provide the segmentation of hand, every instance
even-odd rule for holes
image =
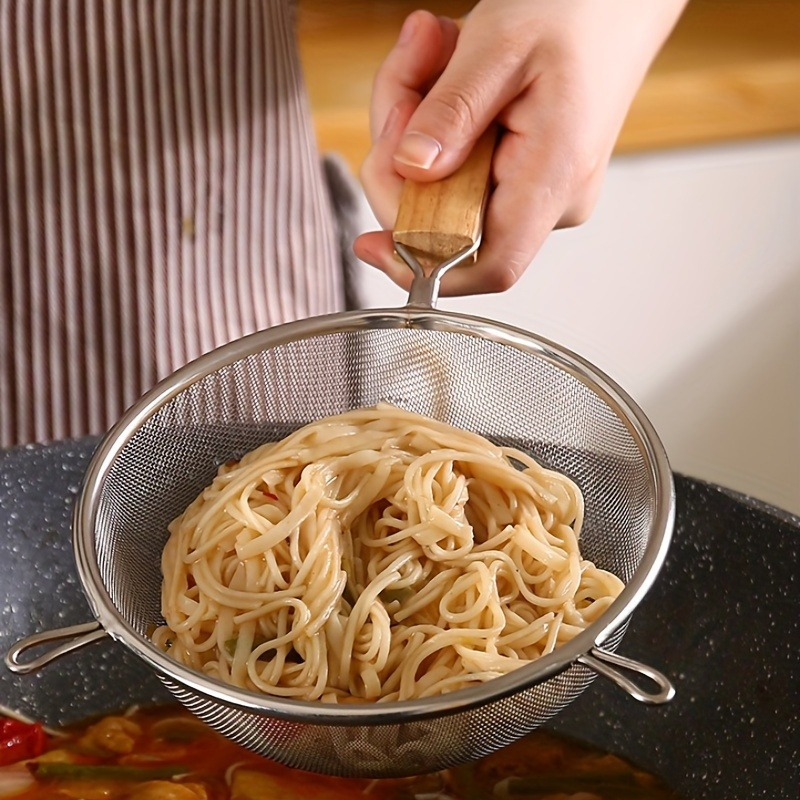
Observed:
[[[552,228],[578,225],[587,219],[594,207],[611,153],[629,106],[651,62],[687,0],[660,0],[652,3],[635,0],[481,0],[460,27],[454,20],[417,10],[406,19],[397,42],[376,75],[370,111],[372,146],[360,173],[366,194],[383,231],[362,234],[353,245],[356,256],[382,270],[405,289],[412,279],[408,268],[394,256],[390,230],[393,226],[404,178],[430,182],[447,176],[460,165],[481,133],[497,118],[503,131],[492,164],[492,191],[487,208],[481,252],[475,266],[450,271],[443,280],[442,295],[503,291],[511,287],[527,268]]]

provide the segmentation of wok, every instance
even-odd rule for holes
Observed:
[[[679,690],[671,705],[645,709],[602,681],[594,684],[572,705],[547,726],[627,757],[658,774],[687,798],[794,798],[800,781],[800,751],[796,694],[800,681],[800,605],[795,571],[800,553],[800,518],[699,481],[676,476],[677,514],[673,544],[661,576],[638,610],[626,633],[626,651],[657,664],[674,677]],[[78,583],[72,555],[70,528],[73,501],[97,439],[86,439],[0,451],[0,652],[34,631],[85,622],[90,613]],[[165,702],[171,699],[152,672],[123,647],[110,641],[75,653],[34,675],[16,676],[0,666],[0,702],[53,725],[137,703]]]

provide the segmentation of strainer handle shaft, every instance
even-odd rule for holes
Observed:
[[[427,270],[420,261],[414,251],[399,243],[395,244],[396,251],[411,269],[414,275],[406,307],[413,308],[433,309],[438,298],[441,279],[448,270],[471,257],[477,250],[480,244],[480,238],[475,243],[457,252],[454,256],[431,270]]]

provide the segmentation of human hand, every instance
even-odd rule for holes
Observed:
[[[394,254],[391,235],[404,179],[431,181],[446,177],[462,163],[480,134],[496,119],[503,130],[492,163],[492,192],[487,206],[481,251],[476,265],[450,271],[442,281],[442,294],[454,295],[508,290],[521,276],[553,228],[574,226],[586,220],[595,205],[610,155],[630,104],[652,60],[687,0],[660,0],[655,4],[632,0],[565,0],[481,0],[462,24],[421,10],[410,14],[375,79],[370,112],[372,146],[360,173],[368,200],[384,231],[362,234],[353,246],[358,257],[383,271],[398,284],[408,289],[412,273]]]

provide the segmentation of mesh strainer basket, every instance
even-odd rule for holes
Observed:
[[[102,442],[91,463],[75,510],[74,547],[80,578],[97,622],[32,636],[16,645],[5,661],[14,672],[30,672],[60,654],[110,634],[150,665],[177,699],[215,729],[253,750],[294,767],[341,775],[394,776],[436,770],[489,753],[537,727],[577,697],[598,672],[610,677],[640,701],[659,703],[672,697],[671,683],[655,670],[614,654],[630,614],[650,587],[664,558],[673,524],[674,502],[671,474],[662,446],[645,416],[625,393],[592,365],[552,342],[502,324],[432,309],[442,272],[475,250],[475,241],[428,276],[407,248],[397,247],[417,272],[408,307],[339,314],[293,323],[251,335],[208,354],[168,378],[136,404]],[[161,555],[169,524],[213,478],[220,464],[316,419],[384,401],[479,433],[496,442],[519,447],[547,466],[565,473],[582,488],[587,509],[580,545],[585,556],[627,583],[622,593],[592,626],[548,656],[480,686],[437,697],[393,703],[331,705],[271,697],[231,687],[181,665],[153,645],[148,635],[160,622]],[[20,658],[26,648],[59,638],[67,642],[31,661]],[[621,669],[655,680],[652,692],[631,681]]]

